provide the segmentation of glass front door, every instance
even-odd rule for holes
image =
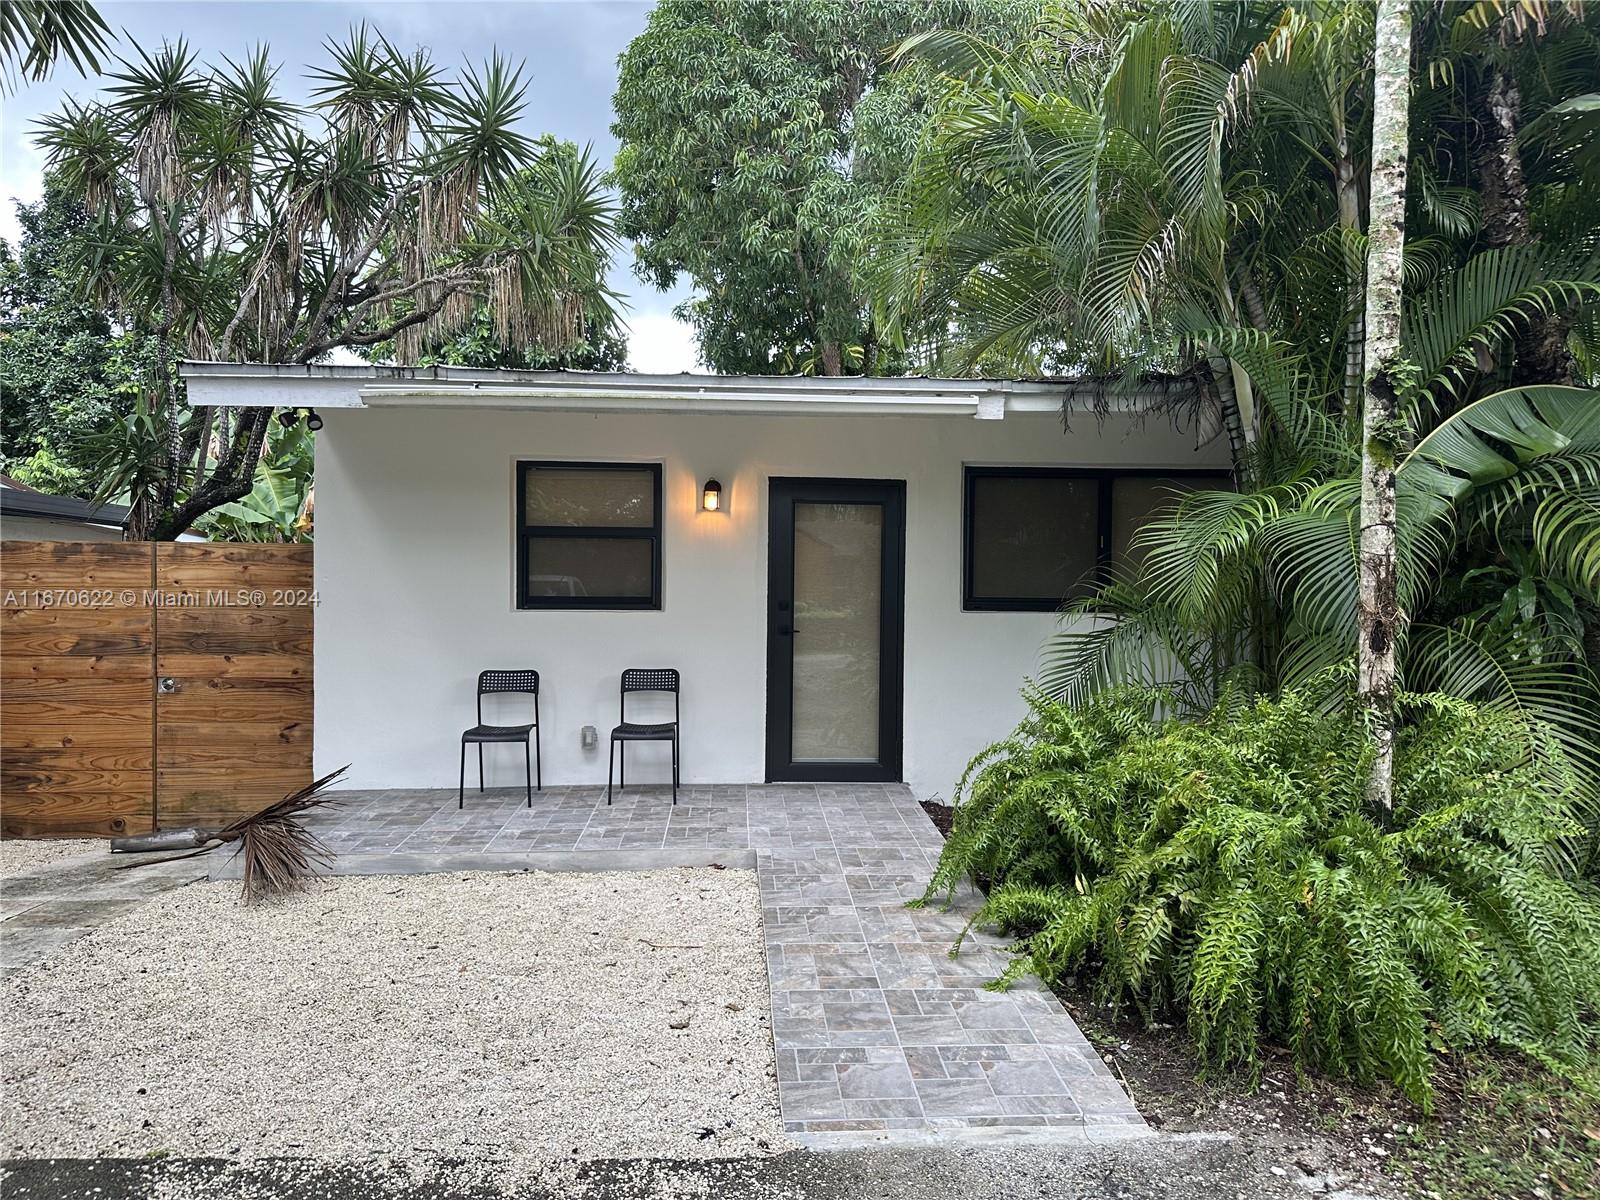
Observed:
[[[775,780],[898,780],[901,772],[901,655],[904,489],[899,482],[788,479],[772,481],[769,608],[768,778]]]

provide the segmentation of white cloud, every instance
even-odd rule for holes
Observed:
[[[628,318],[628,364],[634,371],[647,374],[667,374],[702,371],[692,327],[687,323],[678,320],[669,313],[635,313]]]

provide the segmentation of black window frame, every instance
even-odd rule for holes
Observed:
[[[518,610],[661,610],[662,604],[663,547],[663,470],[660,462],[598,462],[555,460],[519,460],[515,479],[517,492],[515,541],[516,601]],[[530,541],[535,538],[613,538],[651,542],[651,589],[649,597],[605,596],[530,596],[527,573]],[[527,478],[531,472],[543,469],[610,472],[649,472],[652,477],[653,499],[653,522],[652,526],[527,525]]]
[[[1069,595],[1053,600],[1030,597],[996,597],[975,595],[974,516],[977,481],[986,478],[1033,478],[1088,479],[1097,482],[1097,515],[1095,567],[1084,586],[1090,590],[1110,581],[1113,517],[1112,510],[1113,484],[1117,478],[1192,478],[1226,480],[1232,478],[1227,468],[1176,468],[1142,467],[1095,468],[1040,466],[989,466],[964,465],[962,494],[962,610],[972,612],[1057,612],[1077,596]]]

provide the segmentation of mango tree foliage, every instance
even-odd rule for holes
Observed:
[[[703,362],[722,372],[848,374],[893,372],[903,359],[886,352],[870,316],[861,267],[873,253],[872,226],[885,192],[907,169],[926,118],[929,73],[921,69],[888,71],[884,52],[919,31],[946,25],[970,29],[1001,42],[1028,29],[1035,7],[1019,0],[940,0],[910,5],[900,0],[774,0],[765,4],[664,0],[621,58],[613,129],[621,143],[613,175],[621,195],[623,232],[636,240],[638,276],[664,290],[686,276],[697,292],[679,313],[695,325]]]
[[[87,498],[96,490],[94,436],[133,409],[135,393],[156,361],[153,339],[128,329],[128,324],[79,295],[74,264],[84,251],[88,222],[82,207],[68,197],[53,179],[47,178],[44,199],[15,209],[22,236],[15,248],[0,241],[0,424],[0,470],[43,492]]]

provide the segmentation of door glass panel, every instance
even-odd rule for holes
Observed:
[[[879,756],[880,655],[884,510],[879,504],[795,502],[794,509],[794,592],[792,761],[877,760]]]

